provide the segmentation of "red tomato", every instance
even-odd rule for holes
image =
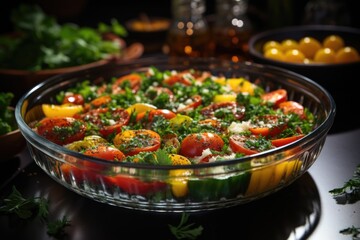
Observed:
[[[114,147],[105,145],[98,145],[94,148],[91,148],[84,151],[84,154],[90,156],[99,158],[107,160],[116,161],[122,161],[125,157],[125,155],[118,149]]]
[[[166,190],[166,188],[167,184],[165,182],[155,181],[149,182],[145,182],[133,177],[121,175],[118,175],[114,176],[104,176],[105,180],[109,183],[117,186],[125,192],[129,194],[136,194],[140,195],[145,196],[152,193],[156,193],[160,191]]]
[[[176,117],[176,114],[173,112],[169,110],[165,109],[153,109],[155,110],[151,110],[148,112],[142,112],[138,114],[137,113],[136,120],[137,122],[143,120],[144,117],[147,116],[147,121],[150,122],[152,121],[154,116],[159,115],[157,116],[162,116],[166,119],[170,119]]]
[[[248,148],[245,143],[249,138],[245,136],[237,135],[231,135],[229,139],[229,144],[232,150],[236,153],[242,153],[246,155],[250,155],[255,154],[260,152],[257,150]]]
[[[85,136],[86,127],[85,123],[81,120],[70,117],[49,117],[41,120],[37,125],[37,130],[38,134],[44,137],[50,141],[60,145],[65,145],[71,143],[75,141],[82,140]]]
[[[124,92],[124,91],[121,87],[121,86],[124,82],[129,81],[130,85],[130,87],[135,94],[139,89],[140,89],[142,80],[141,76],[138,74],[132,73],[134,74],[129,74],[121,77],[119,78],[113,83],[112,88],[112,93],[115,94]]]
[[[192,101],[193,102],[189,104],[182,108],[177,111],[178,113],[185,112],[190,110],[194,110],[196,108],[201,105],[202,101],[202,97],[199,95],[195,95],[191,97]]]
[[[276,107],[282,102],[288,101],[287,100],[287,91],[284,89],[279,89],[263,94],[261,97],[261,99],[267,102],[273,102]]]
[[[168,88],[164,87],[152,87],[148,90],[150,91],[147,91],[146,96],[151,99],[153,100],[154,99],[159,95],[163,93],[167,94],[169,97],[169,101],[173,101],[174,97],[174,95],[172,91]],[[150,94],[150,93],[154,92],[155,90],[156,95]]]
[[[73,117],[84,120],[86,122],[90,122],[95,125],[99,128],[98,130],[101,135],[105,138],[114,133],[120,133],[122,126],[127,125],[130,119],[130,115],[125,109],[119,108],[114,109],[104,108],[97,108],[99,109],[94,109],[87,112],[83,114],[78,114]]]
[[[180,83],[185,85],[190,86],[192,83],[186,75],[190,74],[189,71],[183,71],[185,72],[181,72],[175,75],[171,75],[171,76],[164,80],[164,84],[168,84],[166,85],[172,86],[176,83]]]
[[[222,125],[220,121],[213,119],[205,119],[200,121],[199,120],[199,124],[204,125],[208,125],[212,127],[221,132],[225,132],[227,129],[227,127]]]
[[[143,129],[137,130],[127,130],[120,133],[116,135],[113,141],[115,146],[121,150],[125,155],[130,156],[135,155],[141,152],[151,152],[155,151],[159,148],[161,143],[161,139],[159,134],[151,130]]]
[[[244,117],[245,113],[245,109],[243,106],[239,106],[237,103],[233,102],[222,102],[218,103],[214,103],[201,109],[201,114],[208,118],[215,119],[213,118],[222,118],[218,116],[216,117],[216,111],[218,111],[221,109],[226,109],[232,113],[236,119],[240,120]]]
[[[277,139],[271,140],[272,145],[276,146],[277,147],[278,147],[288,144],[297,140],[303,137],[305,135],[303,134],[299,134],[301,135],[292,136],[284,138]]]
[[[186,157],[191,158],[198,156],[201,156],[203,151],[209,148],[209,149],[217,151],[221,151],[224,145],[224,142],[222,138],[218,135],[214,133],[202,132],[204,133],[198,133],[190,134],[184,138],[182,142],[181,143],[180,150],[180,154]]]
[[[279,107],[284,113],[285,114],[293,113],[298,115],[302,118],[305,118],[304,111],[304,107],[300,104],[298,102],[292,101],[286,101],[279,104]]]
[[[84,155],[90,156],[103,159],[110,161],[122,161],[125,157],[124,153],[123,153],[118,149],[114,147],[106,145],[103,145],[99,144],[101,145],[97,145],[93,148],[90,148],[84,151]],[[100,171],[104,170],[104,165],[100,163],[93,162],[88,160],[84,160],[86,161],[83,161],[83,165],[86,169],[97,170],[95,171]]]
[[[74,177],[76,181],[77,182],[86,180],[88,181],[95,182],[99,179],[97,174],[93,171],[88,170],[85,168],[80,168],[67,163],[65,163],[60,166],[60,167],[62,174],[64,178],[68,183],[72,183]]]
[[[112,99],[111,98],[110,96],[106,95],[105,96],[101,96],[91,101],[90,103],[86,104],[85,109],[87,111],[91,109],[103,108],[107,107],[108,103],[110,103]]]
[[[66,95],[63,100],[62,104],[66,104],[69,103],[79,105],[83,105],[84,103],[84,99],[82,95],[80,94],[69,94],[71,95]]]
[[[274,115],[263,115],[265,116],[260,116],[256,118],[253,122],[254,127],[249,128],[249,131],[255,135],[261,135],[265,137],[270,136],[275,136],[281,133],[286,127],[286,123],[280,122],[278,117]]]

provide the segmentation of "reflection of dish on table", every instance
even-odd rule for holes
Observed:
[[[306,172],[302,177],[286,188],[274,194],[247,204],[218,210],[194,213],[189,213],[189,223],[203,227],[203,232],[199,239],[218,239],[225,238],[240,234],[242,239],[304,239],[309,236],[316,226],[320,217],[320,200],[318,191],[313,178]],[[155,213],[124,209],[96,202],[78,195],[56,183],[43,172],[35,163],[31,163],[11,182],[2,190],[2,198],[9,193],[13,184],[25,197],[43,197],[48,198],[50,205],[50,216],[59,219],[66,215],[71,221],[71,226],[65,229],[71,238],[91,240],[101,238],[118,239],[119,234],[131,234],[135,239],[142,236],[144,232],[159,239],[174,239],[167,224],[177,226],[181,218],[181,213]],[[7,237],[25,239],[39,239],[46,235],[46,227],[37,221],[20,222],[14,218],[2,215],[0,219],[0,231]],[[26,156],[29,160],[31,156]]]

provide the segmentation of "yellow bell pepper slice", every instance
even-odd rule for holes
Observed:
[[[282,182],[280,181],[285,181],[289,180],[292,175],[300,169],[302,162],[296,158],[295,160],[287,161],[271,166],[265,167],[265,168],[253,171],[251,177],[249,186],[246,192],[246,195],[255,195],[272,189],[278,186]]]
[[[181,126],[185,124],[186,125],[188,125],[194,120],[190,117],[185,115],[179,114],[177,114],[176,117],[173,118],[169,120],[170,124],[170,125],[172,128],[176,128]]]
[[[213,102],[217,103],[228,102],[236,102],[236,95],[232,94],[222,94],[220,95],[215,95],[213,101]]]
[[[142,112],[151,111],[149,110],[157,109],[157,107],[153,105],[145,103],[136,103],[132,105],[127,108],[126,111],[130,114],[134,113],[135,111],[138,114]]]
[[[231,78],[227,79],[226,83],[233,91],[237,93],[244,92],[248,93],[251,95],[255,94],[254,93],[254,89],[257,87],[254,84],[244,78]]]
[[[175,197],[183,197],[187,195],[188,194],[187,177],[191,175],[192,171],[191,170],[183,169],[178,169],[174,170],[170,170],[169,174],[171,178],[172,177],[173,177],[169,182],[171,186],[172,192]],[[169,156],[173,165],[187,165],[191,164],[190,160],[183,156],[176,154],[170,154]]]
[[[72,117],[77,113],[79,113],[83,111],[83,106],[81,105],[70,104],[66,103],[68,104],[57,105],[53,104],[42,104],[42,110],[46,117]]]

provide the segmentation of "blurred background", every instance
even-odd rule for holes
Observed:
[[[142,0],[120,1],[115,4],[110,0],[103,0],[101,1],[93,0],[13,0],[11,1],[3,1],[0,14],[0,32],[7,32],[11,30],[10,14],[12,9],[16,8],[20,3],[35,3],[42,7],[46,13],[56,16],[59,22],[73,22],[81,25],[96,26],[99,21],[108,21],[112,18],[118,19],[121,24],[144,13],[150,16],[154,16],[172,18],[171,4],[175,0],[166,0],[146,1]],[[347,25],[355,27],[359,27],[360,17],[357,6],[358,0],[251,0],[247,0],[248,5],[247,14],[254,26],[255,30],[259,31],[270,28],[292,25],[298,25],[306,23],[328,23],[340,25]],[[216,13],[216,0],[203,0],[206,4],[205,16],[210,16]],[[305,7],[310,5],[315,6],[311,11]]]

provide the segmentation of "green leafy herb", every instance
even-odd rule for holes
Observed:
[[[89,27],[81,27],[73,23],[59,24],[54,17],[45,14],[39,6],[22,4],[12,12],[11,18],[13,25],[14,33],[0,36],[0,68],[17,69],[35,71],[45,69],[51,69],[81,65],[97,61],[112,56],[120,56],[123,47],[119,41],[113,41],[114,38],[110,39],[106,39],[106,34],[114,34],[114,36],[125,37],[127,34],[126,30],[116,19],[112,20],[110,26],[103,23],[98,24],[98,29]]]
[[[33,213],[37,211],[39,216],[43,218],[46,218],[48,214],[47,210],[48,206],[46,199],[42,198],[31,198],[27,199],[23,197],[19,191],[14,187],[13,186],[12,191],[8,197],[3,200],[4,204],[4,205],[0,206],[0,212],[3,212],[9,214],[15,214],[19,217],[23,219],[27,219],[35,215]]]
[[[353,239],[359,239],[360,237],[360,228],[357,228],[353,226],[352,227],[341,230],[340,233],[341,233],[345,235],[351,235]]]
[[[53,222],[48,222],[47,227],[48,228],[47,232],[50,236],[54,236],[55,237],[60,238],[65,235],[66,235],[65,230],[64,232],[65,227],[66,227],[71,225],[69,220],[68,220],[66,216],[65,216],[61,219],[56,220]]]
[[[338,204],[354,203],[360,200],[360,165],[358,165],[356,169],[352,178],[345,182],[343,186],[338,188],[333,189],[329,191],[334,197]],[[353,226],[342,230],[340,230],[340,233],[348,235],[352,235],[353,240],[354,239],[358,239],[360,235],[360,228],[358,227]]]
[[[184,212],[183,213],[181,219],[181,220],[178,226],[169,225],[170,230],[173,235],[178,239],[195,239],[202,234],[203,228],[202,226],[194,227],[194,225],[193,223],[187,224],[189,216],[190,215]]]
[[[330,190],[329,192],[334,196],[338,203],[342,204],[349,203],[354,203],[360,200],[360,165],[358,165],[356,170],[352,178],[345,182],[343,186],[341,187]]]
[[[14,96],[14,94],[10,92],[0,92],[0,135],[4,134],[16,129],[17,127],[14,114],[14,111],[10,110],[10,105],[12,100]]]
[[[11,192],[8,197],[4,198],[3,202],[0,206],[0,212],[7,214],[16,214],[19,218],[24,219],[29,219],[33,217],[38,217],[46,223],[48,228],[48,234],[52,236],[62,236],[66,233],[64,230],[66,226],[70,226],[70,222],[65,216],[60,220],[56,220],[53,222],[49,222],[48,219],[49,212],[48,211],[48,203],[47,199],[41,197],[25,198],[22,195],[16,188],[14,185]]]

